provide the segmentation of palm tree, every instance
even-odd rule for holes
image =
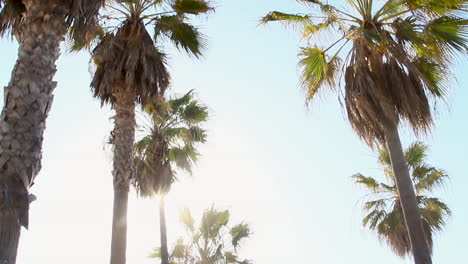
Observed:
[[[447,69],[457,52],[467,52],[467,43],[466,20],[456,15],[467,5],[461,0],[432,1],[392,0],[382,2],[371,0],[352,0],[348,1],[352,10],[340,9],[317,0],[298,0],[308,7],[319,7],[319,14],[289,14],[278,12],[270,12],[261,22],[279,21],[301,30],[305,39],[309,41],[320,32],[331,45],[324,49],[311,45],[301,48],[299,65],[302,69],[302,82],[307,94],[307,101],[311,100],[322,87],[342,87],[343,103],[346,110],[348,119],[354,131],[370,146],[385,145],[389,152],[412,249],[416,264],[431,264],[430,250],[424,234],[415,193],[404,157],[398,132],[398,126],[404,120],[418,133],[429,131],[433,122],[430,103],[430,98],[440,98],[448,86]],[[342,76],[344,80],[344,86],[336,83]]]
[[[385,241],[397,255],[403,257],[411,253],[410,239],[406,230],[400,199],[391,165],[390,157],[388,151],[381,149],[379,157],[379,162],[387,179],[386,183],[382,183],[371,177],[367,177],[361,174],[356,174],[352,176],[355,182],[368,189],[372,198],[363,204],[363,210],[366,215],[362,222],[363,226],[376,231],[380,239]],[[435,188],[441,186],[448,177],[445,171],[429,165],[425,160],[427,156],[427,146],[420,142],[416,142],[406,149],[404,156],[409,168],[412,182],[415,188],[418,205],[422,218],[422,224],[431,252],[433,245],[433,232],[442,230],[446,223],[446,218],[450,216],[451,212],[447,205],[435,197],[427,197]]]
[[[195,221],[192,216],[190,210],[186,208],[181,212],[180,219],[186,229],[188,240],[186,241],[182,238],[178,239],[170,254],[170,263],[179,264],[197,264],[201,263],[206,264],[248,264],[253,263],[247,259],[239,259],[238,250],[242,242],[247,238],[249,238],[252,233],[248,224],[242,222],[230,228],[229,223],[230,214],[228,210],[220,211],[212,207],[204,211],[201,221],[198,226],[195,226]],[[151,258],[161,258],[162,253],[160,248],[156,248],[153,254],[150,255]]]
[[[169,264],[169,258],[167,246],[167,237],[164,198],[176,178],[177,169],[187,172],[191,174],[193,164],[197,161],[199,154],[196,148],[197,143],[205,143],[206,139],[206,131],[201,127],[208,118],[208,112],[207,107],[201,104],[194,99],[192,90],[181,97],[169,100],[167,103],[162,100],[155,100],[145,108],[146,112],[151,116],[150,123],[145,132],[148,134],[135,144],[134,172],[134,184],[139,195],[144,198],[152,198],[157,195],[161,196],[159,209],[160,217],[161,249],[161,256],[162,264]]]
[[[55,63],[60,53],[60,44],[68,32],[75,39],[79,41],[86,38],[88,32],[92,31],[96,24],[98,12],[105,0],[0,0],[0,36],[14,34],[19,43],[18,59],[12,73],[11,79],[5,90],[5,100],[0,119],[0,220],[0,260],[15,264],[21,226],[28,227],[29,197],[29,190],[41,168],[43,134],[46,126],[46,120],[53,101],[53,91],[57,84],[53,80],[56,70]]]
[[[116,112],[113,133],[114,160],[113,167],[114,199],[111,251],[111,264],[124,264],[126,255],[127,206],[128,202],[129,181],[132,175],[134,138],[135,130],[135,108],[136,104],[146,105],[150,98],[157,98],[162,96],[169,83],[169,74],[166,69],[165,62],[165,56],[156,43],[162,38],[170,40],[176,47],[180,48],[197,57],[201,55],[204,44],[202,35],[197,28],[188,23],[189,15],[197,15],[204,14],[212,10],[208,2],[201,0],[177,0],[171,1],[149,0],[121,0],[108,7],[118,14],[110,20],[117,20],[118,24],[107,27],[107,31],[91,54],[96,67],[91,84],[95,97],[100,99],[102,103],[109,103]],[[147,30],[147,25],[155,26],[153,38]]]

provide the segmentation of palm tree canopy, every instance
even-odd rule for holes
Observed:
[[[88,38],[88,34],[94,31],[97,25],[99,10],[105,4],[106,0],[56,0],[51,2],[56,5],[50,5],[50,2],[44,5],[44,13],[47,14],[53,11],[46,8],[55,7],[64,8],[65,12],[64,21],[70,28],[70,34],[71,38],[77,41],[83,41]],[[26,0],[0,0],[0,8],[2,8],[0,12],[0,36],[6,34],[10,34],[19,29],[21,22],[26,11]]]
[[[373,0],[348,0],[349,9],[340,9],[317,0],[298,0],[309,8],[318,8],[318,12],[311,14],[288,14],[280,12],[271,12],[261,20],[261,24],[277,21],[300,31],[309,44],[313,37],[322,37],[329,46],[325,48],[310,44],[301,48],[299,66],[302,70],[301,82],[307,94],[306,98],[308,102],[324,87],[334,88],[339,86],[339,79],[344,78],[343,93],[344,103],[350,123],[359,136],[372,146],[377,142],[381,143],[384,138],[385,127],[397,125],[402,120],[406,120],[416,132],[425,132],[432,126],[432,116],[430,108],[430,98],[441,98],[449,86],[448,68],[454,57],[460,52],[467,53],[467,20],[458,15],[466,10],[466,2],[462,0],[427,0],[423,1],[405,0],[392,0],[381,2]]]
[[[206,130],[202,127],[208,118],[208,108],[194,98],[193,91],[190,91],[183,96],[169,100],[166,102],[158,98],[153,100],[145,109],[146,113],[150,115],[149,125],[144,130],[145,136],[135,144],[135,159],[134,164],[135,168],[134,179],[135,186],[140,196],[145,197],[152,197],[157,194],[165,194],[169,189],[171,184],[175,179],[177,169],[186,172],[191,173],[193,164],[197,161],[199,154],[196,148],[197,144],[206,142]]]
[[[98,31],[94,36],[100,38],[100,42],[92,52],[93,62],[96,68],[91,85],[95,97],[101,99],[102,103],[109,103],[114,104],[114,96],[115,89],[133,89],[135,96],[135,101],[146,105],[146,98],[161,96],[169,84],[170,77],[165,65],[166,64],[165,55],[160,49],[158,41],[165,39],[174,44],[177,48],[182,49],[197,57],[201,55],[206,43],[203,36],[196,27],[188,23],[189,16],[205,14],[213,10],[209,3],[203,0],[175,0],[171,1],[151,0],[119,0],[107,6],[112,11],[110,15],[103,15],[103,20],[107,23],[117,22],[117,25],[102,25],[105,33]],[[75,43],[74,49],[79,49],[85,47],[86,43]],[[150,25],[155,28],[153,36],[147,31]]]
[[[201,221],[197,226],[188,208],[181,211],[180,220],[186,229],[189,239],[187,241],[182,238],[178,239],[170,255],[170,263],[179,264],[185,263],[190,264],[196,264],[200,263],[211,264],[226,264],[230,263],[245,264],[253,263],[246,259],[240,259],[237,252],[242,242],[246,239],[250,237],[252,233],[248,224],[241,222],[231,227],[229,226],[230,212],[227,210],[221,211],[212,207],[204,211]],[[160,249],[156,248],[153,254],[150,255],[151,258],[160,258]]]
[[[363,204],[363,209],[365,216],[362,222],[364,227],[366,227],[377,232],[379,238],[387,243],[397,255],[404,256],[411,253],[410,243],[408,234],[405,228],[405,223],[398,193],[391,167],[389,155],[387,151],[381,150],[378,161],[382,168],[387,179],[386,183],[379,182],[374,178],[365,176],[359,173],[352,176],[355,182],[364,187],[370,192],[368,201]],[[427,146],[420,142],[415,142],[405,150],[405,159],[408,164],[415,188],[421,214],[423,227],[432,249],[432,234],[436,231],[442,230],[446,224],[447,217],[450,216],[451,212],[447,205],[435,197],[429,197],[432,191],[444,184],[448,177],[445,171],[438,168],[433,167],[426,163],[427,151]]]

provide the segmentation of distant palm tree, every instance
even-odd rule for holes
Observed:
[[[248,224],[244,223],[240,223],[231,227],[229,225],[230,214],[228,210],[220,211],[212,207],[204,211],[200,224],[195,226],[195,221],[192,216],[190,210],[186,208],[181,212],[180,219],[184,226],[187,232],[188,240],[182,238],[178,239],[169,257],[170,263],[175,264],[252,264],[250,260],[240,258],[238,252],[242,242],[246,239],[250,237],[252,233]],[[161,248],[156,248],[153,254],[150,255],[151,258],[161,258]]]
[[[204,45],[204,38],[197,28],[188,23],[189,15],[200,15],[211,11],[212,7],[205,0],[175,0],[171,1],[149,0],[121,0],[107,6],[118,14],[106,18],[117,21],[117,26],[113,23],[107,27],[107,31],[91,54],[96,67],[91,84],[95,97],[100,99],[102,103],[110,103],[116,112],[113,134],[114,161],[113,170],[114,196],[114,203],[111,250],[111,264],[124,264],[126,255],[127,212],[129,183],[132,174],[135,125],[135,106],[140,102],[143,106],[152,98],[161,97],[169,84],[169,74],[166,69],[165,63],[165,56],[157,43],[162,38],[166,38],[176,46],[197,57],[201,55]],[[147,29],[148,24],[154,27],[154,38],[150,35]]]
[[[78,41],[87,37],[88,33],[94,31],[99,10],[105,0],[0,0],[0,36],[8,35],[15,36],[19,43],[18,58],[12,73],[10,82],[4,91],[4,104],[0,119],[0,223],[0,259],[2,263],[6,261],[10,264],[16,263],[16,258],[21,226],[28,228],[29,201],[28,196],[29,190],[41,169],[43,135],[46,127],[46,120],[53,101],[53,92],[57,84],[53,79],[57,70],[55,63],[60,53],[60,44],[64,39],[65,34],[69,33],[71,37]]]
[[[197,143],[205,143],[206,139],[206,131],[201,127],[208,120],[208,111],[206,107],[193,98],[193,91],[190,91],[181,97],[169,100],[167,103],[162,100],[155,100],[147,105],[145,109],[147,113],[151,115],[150,124],[145,130],[146,134],[135,146],[134,175],[134,184],[139,195],[145,198],[153,198],[158,194],[160,197],[160,209],[161,255],[162,264],[169,264],[169,258],[167,244],[167,237],[164,198],[176,178],[177,169],[191,173],[193,164],[197,161],[199,154],[196,148]]]
[[[415,192],[404,157],[398,132],[398,125],[405,120],[417,133],[429,131],[433,123],[430,102],[430,98],[441,98],[449,85],[447,75],[449,66],[458,52],[467,53],[467,20],[456,15],[466,7],[465,0],[432,1],[392,0],[381,2],[373,0],[353,0],[347,1],[353,11],[341,9],[318,0],[298,0],[305,5],[319,8],[318,14],[289,14],[278,12],[271,12],[262,19],[261,23],[279,21],[300,30],[307,42],[319,33],[326,39],[320,43],[331,43],[325,50],[311,45],[301,48],[299,65],[302,69],[302,83],[307,93],[308,102],[324,87],[335,89],[342,88],[343,104],[346,110],[348,119],[354,131],[370,146],[385,145],[389,152],[398,190],[401,195],[401,203],[414,257],[416,264],[432,264],[429,247],[424,233]],[[345,78],[342,86],[337,82],[341,77]]]
[[[397,255],[402,256],[411,254],[411,246],[409,237],[405,227],[405,222],[401,206],[400,197],[396,185],[389,154],[386,150],[380,150],[379,161],[387,180],[386,183],[381,183],[374,178],[365,176],[361,174],[356,174],[352,176],[355,182],[367,188],[371,195],[367,202],[363,203],[363,210],[366,215],[362,222],[364,226],[377,232],[379,238],[387,242],[387,243]],[[406,149],[405,153],[405,159],[409,167],[412,181],[415,188],[419,208],[421,213],[423,229],[428,240],[431,251],[433,246],[433,232],[442,230],[446,223],[446,218],[450,216],[451,212],[447,205],[437,198],[427,196],[437,187],[441,186],[448,177],[445,171],[431,166],[425,162],[427,154],[427,146],[420,142],[416,142]]]

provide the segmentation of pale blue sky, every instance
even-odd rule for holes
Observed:
[[[235,220],[244,220],[252,225],[254,232],[252,239],[245,243],[244,256],[257,263],[280,264],[286,263],[367,264],[388,264],[405,263],[376,239],[375,235],[362,228],[360,222],[361,213],[358,201],[366,192],[351,183],[350,176],[358,171],[372,176],[379,173],[375,154],[356,137],[345,120],[335,94],[326,92],[307,112],[299,85],[296,65],[299,37],[277,25],[257,27],[258,18],[271,10],[290,11],[302,10],[294,0],[217,1],[217,13],[199,23],[209,38],[209,49],[202,61],[191,59],[171,49],[169,60],[173,77],[172,92],[181,93],[195,88],[199,96],[211,109],[212,116],[208,126],[209,142],[201,148],[202,157],[192,178],[186,178],[174,187],[168,201],[169,240],[174,241],[181,232],[177,217],[179,210],[188,205],[196,216],[213,203],[222,208],[229,208]],[[113,113],[108,107],[100,108],[100,103],[90,96],[87,54],[63,54],[58,63],[57,82],[54,104],[48,120],[44,143],[43,168],[32,191],[39,199],[31,205],[31,229],[22,233],[18,263],[106,263],[109,257],[112,196],[111,160],[109,149],[103,150],[105,138],[112,126],[109,118]],[[454,211],[446,230],[435,237],[434,263],[459,263],[466,258],[465,246],[468,235],[468,212],[466,208],[468,179],[465,170],[468,128],[466,120],[468,92],[467,60],[462,60],[456,68],[458,81],[449,97],[449,107],[440,105],[436,128],[429,137],[420,138],[431,146],[430,162],[448,171],[451,178],[450,186],[439,193]],[[159,243],[156,201],[142,201],[132,197],[129,212],[128,264],[156,263],[145,256]],[[0,85],[7,85],[17,53],[16,43],[1,39]],[[402,131],[405,146],[415,139],[407,129]]]

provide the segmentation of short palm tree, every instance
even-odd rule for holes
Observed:
[[[362,222],[363,226],[376,231],[380,239],[386,242],[396,254],[403,257],[411,253],[410,239],[406,230],[400,199],[391,165],[389,153],[385,150],[380,150],[379,163],[383,170],[386,177],[386,183],[382,183],[374,178],[365,176],[361,174],[356,174],[352,176],[355,182],[364,187],[370,192],[370,198],[363,205],[363,210],[366,214]],[[427,146],[420,142],[416,142],[406,149],[405,153],[405,159],[408,164],[412,181],[415,188],[418,205],[422,218],[422,224],[424,232],[428,240],[430,249],[432,252],[433,242],[433,232],[442,230],[446,223],[446,218],[450,216],[451,212],[447,205],[435,197],[428,197],[434,189],[444,184],[448,177],[445,171],[427,164],[425,160],[427,153]]]
[[[79,41],[87,37],[88,32],[92,32],[96,25],[99,9],[105,0],[0,0],[0,36],[14,34],[19,43],[18,58],[9,83],[5,90],[5,99],[0,121],[0,195],[0,260],[15,264],[20,233],[20,226],[28,227],[28,221],[29,201],[28,196],[29,190],[41,168],[43,134],[46,126],[46,120],[53,101],[53,92],[57,84],[53,80],[56,70],[55,63],[60,53],[60,44],[64,38],[65,34],[70,33],[73,38]]]
[[[133,152],[135,128],[135,104],[145,105],[151,98],[161,97],[169,84],[169,74],[166,69],[164,55],[157,43],[162,38],[166,38],[176,46],[197,57],[201,55],[204,45],[204,40],[197,28],[188,23],[189,16],[205,14],[213,9],[208,2],[201,0],[177,0],[171,1],[149,0],[121,0],[107,6],[117,14],[110,17],[112,26],[107,27],[107,31],[92,52],[93,62],[96,66],[91,85],[95,97],[100,99],[102,103],[109,103],[116,112],[113,134],[114,159],[113,168],[114,198],[111,251],[111,264],[124,264],[126,255],[127,211],[129,185],[133,167]],[[150,35],[147,29],[150,24],[154,29],[154,36]]]
[[[466,31],[467,20],[456,15],[466,7],[465,1],[459,0],[434,1],[392,0],[381,2],[373,0],[348,0],[351,10],[337,8],[317,0],[298,0],[308,7],[318,7],[318,14],[288,14],[274,11],[264,17],[261,22],[279,21],[299,29],[308,41],[308,46],[301,48],[299,65],[302,70],[302,82],[307,94],[307,101],[311,100],[323,87],[342,88],[343,104],[349,121],[354,131],[370,146],[385,145],[389,152],[404,215],[416,264],[431,264],[430,250],[424,234],[418,204],[402,149],[398,132],[398,125],[405,120],[417,133],[429,131],[433,123],[430,100],[440,98],[448,87],[447,70],[450,63],[458,52],[466,53],[468,33]],[[323,49],[309,42],[321,32],[325,40],[321,43],[331,43],[328,47]],[[340,86],[340,78],[344,77],[344,84]]]
[[[139,195],[144,198],[153,198],[158,194],[160,197],[160,208],[161,256],[162,264],[169,264],[169,258],[167,246],[167,238],[164,197],[169,190],[176,177],[177,170],[181,170],[186,172],[191,173],[193,164],[197,161],[199,154],[196,148],[197,144],[206,142],[206,132],[202,127],[208,118],[208,111],[206,107],[193,98],[193,91],[190,91],[181,97],[169,100],[167,103],[162,100],[155,100],[147,105],[145,109],[150,116],[150,125],[145,128],[146,135],[135,144],[134,175],[134,184]]]
[[[239,257],[238,250],[244,240],[250,237],[252,233],[248,224],[242,222],[231,227],[229,224],[230,214],[228,210],[221,211],[213,207],[204,211],[200,224],[196,225],[189,209],[185,209],[181,212],[180,219],[187,232],[188,241],[182,238],[178,239],[169,256],[170,263],[175,264],[250,264],[253,263],[247,259],[242,259]],[[156,248],[154,253],[149,256],[152,258],[161,258],[162,253],[160,248]]]

